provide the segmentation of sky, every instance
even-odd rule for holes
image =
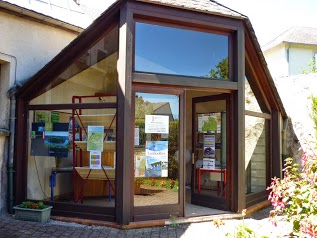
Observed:
[[[249,18],[254,29],[260,45],[262,46],[272,40],[285,31],[293,26],[300,26],[317,27],[317,0],[216,0],[220,3],[245,15]]]

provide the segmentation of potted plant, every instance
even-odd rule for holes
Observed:
[[[15,218],[21,220],[34,221],[44,223],[48,222],[50,219],[50,217],[52,206],[45,205],[43,202],[37,202],[25,201],[19,205],[12,208],[15,210]]]

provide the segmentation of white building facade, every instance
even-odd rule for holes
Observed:
[[[263,52],[272,76],[275,78],[288,76],[301,74],[306,71],[309,71],[316,58],[317,54],[317,29],[313,28],[303,27],[293,27],[262,47]]]

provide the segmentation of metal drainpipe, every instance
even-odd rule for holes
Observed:
[[[8,169],[8,209],[10,214],[14,213],[13,212],[14,198],[13,186],[14,174],[14,150],[15,130],[16,110],[16,101],[15,94],[18,89],[21,86],[16,84],[7,92],[7,95],[10,99],[10,124],[9,128],[10,132],[9,144],[9,148]]]
[[[8,210],[11,215],[13,213],[14,197],[13,187],[14,175],[14,151],[15,129],[15,122],[16,116],[15,118],[16,106],[16,101],[15,94],[20,87],[22,86],[21,84],[16,82],[17,66],[17,58],[14,56],[6,54],[2,52],[0,53],[3,54],[13,58],[15,61],[15,66],[14,85],[8,90],[7,95],[7,97],[10,98],[10,117],[9,134],[10,138],[9,139],[9,143],[8,156],[9,156],[7,165],[8,181]]]

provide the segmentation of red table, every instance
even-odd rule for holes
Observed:
[[[197,169],[198,179],[198,193],[200,193],[201,189],[201,174],[204,173],[215,173],[220,175],[219,178],[211,179],[218,182],[218,196],[220,196],[221,189],[220,188],[220,183],[222,180],[223,184],[223,193],[225,197],[226,176],[226,169],[209,169],[199,168]],[[224,175],[222,176],[221,177],[221,172]]]

